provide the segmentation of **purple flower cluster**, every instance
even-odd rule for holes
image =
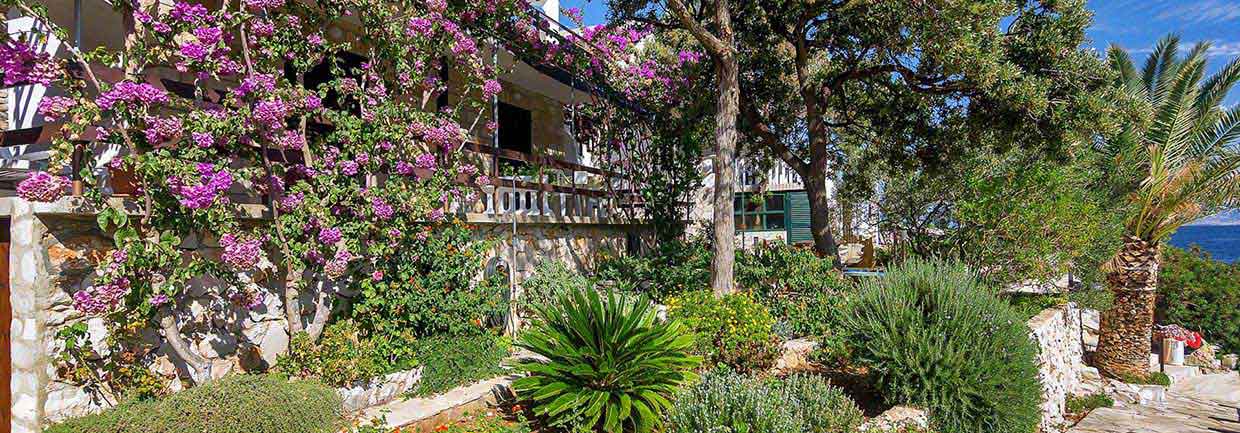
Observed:
[[[209,11],[206,7],[200,4],[183,2],[178,1],[173,6],[170,12],[170,16],[174,19],[187,23],[193,24],[205,20],[208,16]]]
[[[72,98],[60,96],[45,96],[40,103],[37,109],[39,114],[43,116],[45,122],[54,122],[64,117],[70,110],[76,106],[76,101]]]
[[[200,163],[196,167],[201,179],[200,184],[190,186],[184,185],[179,177],[173,176],[168,179],[169,188],[178,196],[181,205],[191,209],[205,209],[215,203],[217,199],[226,202],[228,198],[223,196],[231,186],[233,182],[232,175],[226,170],[216,170],[212,164]]]
[[[122,277],[103,285],[92,287],[74,294],[73,299],[75,309],[86,314],[99,314],[106,313],[117,305],[130,290],[130,283],[127,278]]]
[[[415,158],[415,166],[422,169],[435,170],[437,166],[437,162],[433,154],[421,154]]]
[[[248,271],[256,268],[262,255],[261,240],[254,238],[245,238],[231,234],[226,234],[220,237],[219,243],[225,249],[220,258],[225,262],[237,269]]]
[[[401,160],[396,162],[395,166],[395,170],[399,175],[409,176],[415,174],[415,167],[411,164],[405,161]]]
[[[294,130],[285,130],[283,134],[276,137],[275,141],[278,146],[284,149],[301,149],[305,147],[306,143],[306,137],[299,132]]]
[[[502,90],[502,86],[497,80],[493,79],[487,79],[483,87],[483,93],[485,98],[489,99],[499,94]]]
[[[411,37],[416,36],[426,37],[431,35],[433,24],[432,20],[420,17],[409,18],[406,28],[406,35]]]
[[[320,229],[318,236],[318,240],[323,244],[330,245],[339,242],[342,238],[342,233],[340,229],[331,227],[325,227]]]
[[[442,149],[446,152],[452,152],[460,145],[464,135],[464,132],[460,125],[449,119],[444,118],[439,120],[439,124],[435,126],[431,126],[420,122],[415,122],[409,126],[409,131],[421,137],[425,141]]]
[[[253,10],[267,10],[281,7],[285,4],[285,0],[244,0],[247,7]]]
[[[211,133],[207,132],[193,132],[191,135],[194,141],[198,147],[203,148],[209,148],[215,146],[215,138]]]
[[[435,222],[441,222],[445,220],[446,216],[444,210],[440,208],[436,208],[429,213],[427,217],[430,221]]]
[[[359,166],[357,162],[350,160],[339,162],[338,167],[341,173],[346,176],[353,176],[357,174],[359,169]]]
[[[273,128],[282,127],[285,120],[288,115],[288,106],[281,100],[276,99],[259,102],[254,108],[252,114],[254,119],[259,123],[268,127]]]
[[[349,262],[354,258],[350,252],[341,248],[335,255],[335,257],[324,266],[324,271],[327,277],[334,280],[342,277],[347,273]]]
[[[382,220],[390,220],[394,214],[394,210],[392,206],[387,203],[380,197],[376,197],[371,200],[372,210],[376,217]]]
[[[170,298],[165,294],[157,294],[152,296],[148,301],[152,306],[158,307],[169,302]]]
[[[291,212],[302,205],[305,195],[301,192],[294,192],[284,196],[280,199],[279,206],[281,212]]]
[[[117,84],[110,89],[99,96],[96,100],[96,104],[102,109],[106,110],[110,109],[118,102],[139,102],[144,105],[149,105],[155,103],[167,103],[169,99],[165,91],[147,83],[136,83],[124,81]]]
[[[254,74],[243,79],[241,83],[233,89],[233,94],[238,97],[243,97],[252,93],[259,92],[264,92],[269,93],[275,91],[275,76],[268,74]]]
[[[50,174],[42,171],[32,173],[24,180],[18,184],[16,191],[18,196],[28,201],[41,202],[50,202],[55,201],[62,197],[68,189],[70,182],[67,178]]]
[[[143,132],[148,143],[152,145],[157,145],[176,138],[181,135],[182,129],[182,121],[177,117],[162,118],[158,117],[146,117],[147,129]]]
[[[50,85],[60,74],[59,67],[55,60],[49,55],[45,53],[37,53],[33,48],[26,44],[18,41],[7,40],[0,42],[0,73],[3,77],[4,87],[22,84],[33,84]]]

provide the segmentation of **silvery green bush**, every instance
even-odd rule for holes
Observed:
[[[1041,388],[1036,363],[1037,348],[1030,339],[1023,315],[981,283],[975,275],[960,264],[912,260],[889,270],[883,279],[866,279],[855,297],[850,299],[842,320],[857,363],[869,368],[878,390],[889,404],[910,404],[926,408],[934,430],[943,433],[1028,433],[1034,430],[1040,419]]]
[[[701,382],[680,392],[668,417],[669,433],[842,433],[854,431],[862,419],[862,412],[841,390],[828,384],[822,377],[809,375],[795,375],[785,379],[764,380],[746,376],[727,370],[721,370],[705,375]]]

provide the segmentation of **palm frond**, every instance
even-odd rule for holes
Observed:
[[[1240,80],[1240,59],[1234,60],[1219,72],[1205,78],[1208,43],[1196,44],[1184,57],[1178,54],[1179,37],[1170,35],[1161,40],[1146,61],[1140,77],[1140,91],[1129,83],[1134,74],[1129,57],[1115,46],[1108,53],[1109,64],[1120,76],[1114,86],[1126,96],[1143,96],[1148,105],[1137,107],[1148,111],[1150,123],[1133,122],[1109,140],[1102,149],[1115,166],[1109,171],[1116,176],[1117,196],[1127,200],[1131,210],[1126,224],[1129,234],[1154,243],[1163,241],[1179,227],[1221,207],[1240,204],[1240,106],[1224,110],[1219,104]]]
[[[1173,34],[1165,37],[1158,42],[1153,51],[1148,58],[1143,71],[1143,84],[1149,94],[1153,94],[1161,79],[1161,75],[1175,64],[1175,60],[1178,55],[1178,48],[1180,41],[1179,36]]]

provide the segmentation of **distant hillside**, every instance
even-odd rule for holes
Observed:
[[[1226,225],[1240,225],[1240,209],[1231,209],[1220,213],[1203,218],[1194,222],[1189,225],[1205,225],[1209,226]]]

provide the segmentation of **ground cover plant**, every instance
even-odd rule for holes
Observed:
[[[48,427],[47,433],[152,433],[175,432],[249,433],[335,433],[341,427],[342,401],[336,391],[316,381],[291,381],[272,375],[235,375],[156,400],[132,401],[96,414],[74,419]]]
[[[493,335],[455,336],[437,336],[418,340],[414,345],[414,356],[422,370],[422,378],[409,393],[415,397],[425,397],[440,394],[459,386],[467,385],[504,374],[507,370],[501,364],[510,354],[511,343],[507,338]]]

